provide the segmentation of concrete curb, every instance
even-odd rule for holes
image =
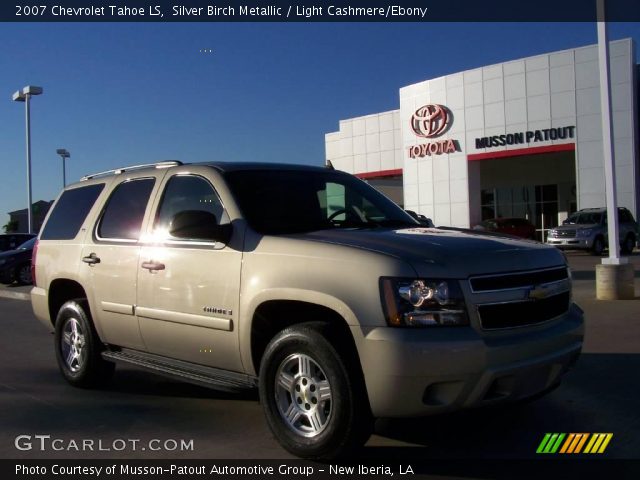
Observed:
[[[8,291],[4,289],[0,289],[0,298],[5,298],[17,300],[28,301],[30,300],[30,295],[29,293],[17,292]]]

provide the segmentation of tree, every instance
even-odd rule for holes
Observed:
[[[4,229],[5,233],[13,233],[17,231],[18,227],[18,221],[16,220],[9,220],[2,228]]]

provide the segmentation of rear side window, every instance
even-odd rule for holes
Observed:
[[[629,223],[634,221],[632,215],[627,209],[621,210],[623,209],[619,210],[619,222],[624,223]]]
[[[153,178],[141,179],[126,181],[117,186],[108,201],[98,226],[97,234],[99,239],[124,240],[138,240],[147,204],[155,182]]]
[[[67,240],[74,239],[85,220],[87,215],[94,204],[97,198],[104,188],[104,184],[95,184],[65,191],[55,205],[41,235],[41,239],[46,240]]]

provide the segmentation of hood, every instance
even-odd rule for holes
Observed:
[[[30,249],[26,250],[14,249],[15,250],[10,250],[2,252],[0,252],[0,259],[5,258],[13,257],[22,254],[30,254],[32,250]]]
[[[414,268],[419,276],[436,276],[444,278],[464,278],[473,275],[544,268],[566,264],[563,254],[557,248],[535,242],[485,233],[471,230],[455,230],[418,227],[394,230],[386,229],[357,230],[351,229],[339,229],[318,231],[294,236],[298,238],[313,241],[353,247],[396,257],[410,263]]]

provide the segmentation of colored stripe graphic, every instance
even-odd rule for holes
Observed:
[[[543,451],[546,445],[552,434],[548,433],[544,435],[544,437],[537,450],[535,452],[539,454],[544,452]]]
[[[584,453],[599,454],[604,452],[610,441],[613,435],[612,433],[596,433],[598,434],[593,434],[592,438],[586,448]]]
[[[557,453],[564,454],[578,454],[582,453],[589,454],[601,454],[605,451],[613,436],[613,433],[571,433],[567,434],[563,433],[546,433],[538,447],[535,453],[542,454],[553,454]]]
[[[580,453],[576,450],[578,446],[582,441],[585,434],[580,433],[576,433],[573,441],[569,447],[567,453],[571,454],[572,453]]]
[[[566,434],[564,433],[547,433],[540,444],[536,452],[539,453],[552,454],[556,453],[560,445]]]
[[[570,433],[567,439],[564,444],[559,453],[563,454],[567,452],[568,447],[570,446],[574,439],[576,434],[574,433]]]

